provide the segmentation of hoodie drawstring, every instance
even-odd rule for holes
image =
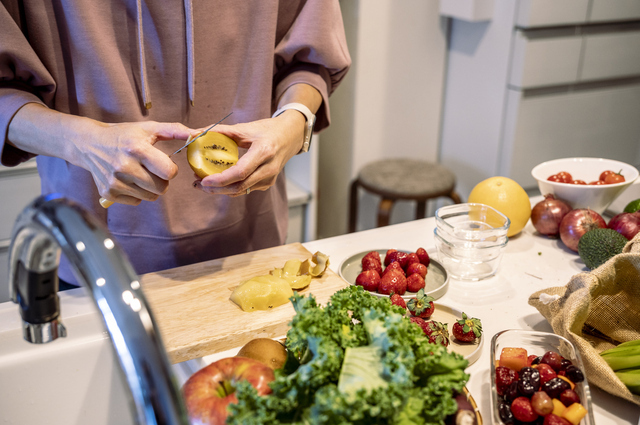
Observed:
[[[193,9],[192,0],[184,0],[186,28],[187,68],[187,72],[188,94],[191,106],[194,106],[195,88],[195,75],[193,29]],[[150,109],[152,106],[148,83],[145,54],[144,39],[142,9],[142,0],[136,0],[138,49],[139,53],[140,74],[142,97],[143,103],[146,109]]]

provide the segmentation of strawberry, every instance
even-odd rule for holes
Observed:
[[[408,263],[409,259],[409,254],[408,254],[404,252],[398,251],[396,255],[396,261],[398,261],[403,270],[405,269]]]
[[[370,270],[376,270],[380,276],[383,272],[382,267],[380,260],[375,260],[375,258],[365,256],[362,260],[361,262],[363,271]]]
[[[412,316],[411,315],[410,320],[413,324],[414,323],[419,326],[427,337],[428,337],[431,331],[428,328],[427,322],[423,319],[418,317]]]
[[[378,293],[390,295],[393,291],[394,292],[402,296],[406,291],[407,287],[406,278],[402,272],[392,271],[384,274],[380,280],[380,283],[378,287]]]
[[[416,253],[409,253],[407,256],[407,260],[405,268],[405,271],[411,264],[416,263],[420,263],[419,257],[418,257]]]
[[[416,253],[421,263],[428,267],[430,262],[430,258],[428,253],[427,252],[424,248],[421,247],[416,250]]]
[[[381,279],[377,271],[373,270],[367,270],[360,273],[356,278],[356,285],[362,286],[365,290],[374,292],[378,291],[379,286]]]
[[[426,284],[424,279],[421,275],[417,273],[413,273],[407,277],[407,290],[411,292],[417,292],[421,289],[425,288]]]
[[[386,267],[393,262],[397,260],[397,255],[398,251],[395,249],[388,249],[385,255],[384,262],[384,266]]]
[[[414,263],[412,263],[407,266],[406,271],[406,275],[409,276],[412,274],[417,273],[421,275],[423,279],[426,277],[428,270],[426,266],[418,262]]]
[[[368,252],[364,257],[365,258],[369,258],[381,263],[381,259],[380,254],[376,251],[370,251],[372,252]]]
[[[427,328],[425,332],[428,336],[429,342],[433,344],[438,344],[442,345],[446,347],[449,345],[449,339],[448,324],[439,322],[432,320],[426,322]]]
[[[405,275],[405,273],[401,266],[399,262],[395,261],[390,264],[384,270],[383,275],[387,274],[388,272],[395,271]]]
[[[426,318],[426,319],[430,318],[434,311],[435,307],[433,302],[434,298],[428,295],[425,295],[424,289],[420,289],[415,297],[409,300],[407,307],[412,315],[417,317]]]
[[[475,318],[469,318],[463,311],[462,318],[453,324],[452,332],[455,338],[462,342],[473,342],[482,335],[482,327],[480,319]]]
[[[396,293],[392,293],[390,297],[391,303],[398,306],[403,308],[406,309],[406,303],[402,296]]]

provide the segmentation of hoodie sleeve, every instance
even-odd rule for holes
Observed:
[[[320,131],[329,125],[330,119],[328,98],[340,83],[351,65],[351,59],[348,51],[341,12],[338,0],[309,0],[295,2],[298,6],[281,1],[280,10],[297,10],[298,13],[282,37],[278,38],[275,51],[274,104],[291,84],[306,83],[317,89],[322,96],[323,102],[317,114],[315,130]]]
[[[45,104],[52,99],[55,91],[55,82],[28,42],[19,25],[20,20],[20,10],[16,2],[0,2],[0,162],[6,166],[14,166],[33,157],[34,155],[14,147],[7,143],[8,129],[10,122],[18,110],[27,103],[36,103]]]

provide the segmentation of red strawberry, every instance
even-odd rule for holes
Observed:
[[[407,266],[406,271],[406,275],[409,276],[414,273],[417,273],[421,275],[423,279],[426,277],[428,271],[426,266],[418,262],[414,263],[412,263]]]
[[[408,254],[404,252],[398,251],[396,255],[396,261],[398,261],[403,270],[405,269],[408,263],[409,259],[409,254]]]
[[[409,253],[407,256],[407,260],[405,268],[405,271],[411,264],[416,263],[420,263],[419,257],[418,257],[416,253]]]
[[[362,260],[361,265],[362,263],[362,269],[363,271],[370,270],[376,270],[380,276],[383,272],[381,263],[379,260],[375,260],[375,258],[365,256]]]
[[[372,252],[368,252],[364,257],[365,258],[370,258],[375,260],[380,263],[381,263],[381,258],[379,253],[377,252],[379,251],[370,251]]]
[[[417,292],[422,289],[426,286],[424,278],[419,274],[417,273],[413,273],[407,277],[407,290],[411,292]]]
[[[391,303],[394,305],[396,305],[406,309],[406,303],[402,296],[396,293],[392,293],[390,297]]]
[[[385,268],[383,274],[381,275],[387,274],[387,273],[392,271],[396,271],[404,275],[406,274],[400,265],[400,263],[396,261],[394,261]]]
[[[397,260],[397,255],[398,251],[395,249],[388,249],[385,255],[384,263],[385,267],[392,263],[392,262]]]
[[[462,342],[474,342],[476,338],[480,338],[482,332],[482,328],[481,321],[476,318],[469,318],[463,311],[462,318],[453,324],[452,332],[455,338]]]
[[[424,289],[420,289],[415,297],[409,300],[407,307],[412,315],[418,317],[424,318],[426,319],[430,318],[433,313],[435,308],[433,302],[434,298],[428,295],[425,295]]]
[[[449,339],[448,324],[439,322],[432,320],[426,322],[428,331],[424,332],[428,334],[429,342],[434,344],[438,344],[442,345],[446,347],[449,345]]]
[[[413,324],[414,323],[419,326],[427,337],[429,336],[430,331],[428,328],[427,322],[423,319],[418,317],[412,316],[411,315],[410,320]]]
[[[373,270],[367,270],[360,273],[356,278],[356,285],[362,286],[365,290],[375,292],[378,290],[381,279],[377,271]]]
[[[425,249],[421,247],[416,250],[416,253],[419,258],[421,263],[428,267],[430,263],[430,259],[429,255]]]
[[[390,295],[393,291],[394,292],[402,296],[406,291],[407,286],[406,279],[403,273],[392,271],[383,275],[380,281],[378,288],[378,293]]]

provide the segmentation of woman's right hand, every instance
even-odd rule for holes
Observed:
[[[151,121],[127,123],[107,124],[92,119],[70,115],[51,110],[39,104],[32,103],[24,106],[16,113],[9,127],[8,142],[15,147],[34,154],[58,157],[91,172],[100,196],[110,201],[137,206],[142,200],[153,201],[168,190],[169,181],[177,175],[178,169],[175,163],[164,153],[154,146],[157,141],[175,139],[183,143],[188,139],[189,135],[196,135],[197,131],[178,123],[162,123]]]

